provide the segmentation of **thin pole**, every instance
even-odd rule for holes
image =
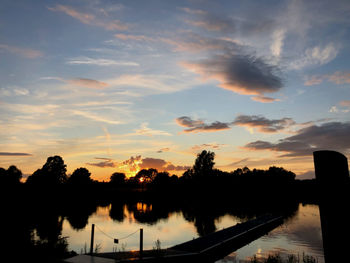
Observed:
[[[143,249],[143,228],[141,228],[140,231],[140,253],[139,251],[140,255],[140,259],[142,259]]]
[[[90,251],[90,255],[94,254],[93,253],[93,248],[94,238],[94,234],[95,224],[92,224],[91,232],[91,236]]]

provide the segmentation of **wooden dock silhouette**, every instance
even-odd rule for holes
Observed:
[[[267,233],[283,223],[284,217],[279,215],[264,215],[243,223],[239,223],[230,227],[174,246],[167,249],[159,250],[144,250],[141,256],[139,252],[127,252],[101,253],[90,255],[80,255],[66,260],[66,262],[82,263],[89,262],[102,262],[106,263],[111,262],[180,262],[213,262],[224,257],[230,253],[246,245]]]

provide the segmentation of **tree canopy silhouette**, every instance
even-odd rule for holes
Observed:
[[[91,183],[92,181],[91,177],[90,179],[91,174],[88,170],[88,169],[81,167],[82,168],[77,168],[68,179],[68,183],[75,185],[87,185]]]
[[[112,174],[110,178],[110,183],[117,186],[121,186],[125,183],[125,179],[126,177],[124,173],[116,172]]]
[[[12,165],[6,170],[4,168],[0,168],[0,184],[3,185],[14,185],[19,184],[22,177],[22,172],[16,166]]]
[[[140,178],[144,178],[144,181],[148,183],[148,182],[152,182],[154,178],[155,178],[158,173],[157,169],[151,168],[147,169],[143,169],[138,172],[135,177],[138,181]]]
[[[193,167],[193,175],[196,177],[201,177],[199,176],[206,177],[212,175],[213,170],[215,154],[216,153],[204,150],[202,152],[198,154]]]
[[[48,157],[46,162],[41,169],[36,170],[32,175],[28,177],[27,182],[27,183],[32,184],[41,184],[54,185],[58,185],[66,183],[68,178],[67,179],[66,170],[67,172],[66,166],[62,157],[55,155],[57,156],[54,156]]]

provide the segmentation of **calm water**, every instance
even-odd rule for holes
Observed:
[[[198,237],[198,227],[195,223],[185,219],[186,215],[181,212],[172,212],[155,222],[149,223],[140,223],[135,217],[135,213],[146,213],[153,210],[150,204],[137,203],[137,209],[132,211],[128,210],[127,206],[124,206],[122,220],[114,220],[109,216],[111,207],[98,207],[95,213],[91,215],[85,228],[81,230],[74,230],[68,221],[64,220],[63,225],[62,236],[68,236],[69,248],[74,250],[79,253],[89,249],[91,228],[91,224],[96,224],[95,235],[95,243],[100,248],[100,252],[105,252],[129,250],[137,250],[139,245],[139,232],[119,241],[119,244],[114,244],[112,238],[121,238],[125,237],[141,228],[144,228],[144,249],[152,249],[155,245],[156,240],[161,241],[161,248],[166,248],[189,240]],[[246,260],[253,256],[262,257],[272,253],[289,254],[299,254],[301,257],[303,253],[316,257],[319,263],[324,263],[323,253],[321,228],[320,224],[319,209],[317,205],[299,205],[297,212],[282,225],[272,231],[267,235],[232,253],[218,262],[237,262]],[[234,225],[244,220],[228,214],[215,219],[214,223],[217,230]]]

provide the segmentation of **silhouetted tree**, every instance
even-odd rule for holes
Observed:
[[[295,179],[296,175],[293,172],[285,170],[284,168],[280,167],[271,166],[266,172],[269,176],[273,177],[290,181]]]
[[[191,168],[189,169],[187,169],[183,174],[181,178],[183,180],[187,180],[193,177],[194,173],[193,169]]]
[[[123,185],[125,182],[126,177],[124,173],[116,172],[112,174],[110,178],[110,183],[114,185],[119,186]]]
[[[215,154],[216,153],[204,150],[199,154],[198,154],[193,167],[194,176],[198,177],[199,176],[204,176],[206,177],[211,175],[213,170]]]
[[[157,174],[153,180],[153,184],[158,187],[167,187],[165,186],[169,185],[170,181],[170,177],[168,172],[161,172]]]
[[[22,177],[22,172],[16,166],[12,165],[6,170],[4,168],[0,168],[0,181],[1,185],[7,186],[10,185],[14,185],[19,184]]]
[[[75,185],[87,185],[91,183],[92,182],[91,177],[90,179],[91,174],[88,170],[88,169],[81,167],[82,168],[77,168],[68,179],[68,183]]]
[[[61,156],[53,156],[48,158],[46,162],[41,169],[36,170],[32,175],[28,177],[27,182],[27,183],[32,184],[40,184],[59,185],[65,183],[67,180],[66,170],[66,166]]]
[[[141,177],[143,177],[145,182],[152,182],[155,177],[158,173],[158,171],[157,170],[153,168],[148,168],[150,169],[143,169],[138,172],[135,177],[138,181]]]

